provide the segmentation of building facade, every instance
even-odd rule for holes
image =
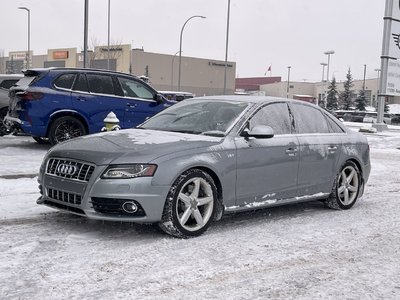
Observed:
[[[95,46],[93,50],[88,52],[88,66],[92,68],[105,69],[141,76],[148,78],[150,84],[157,90],[178,90],[179,78],[179,56],[156,53],[146,52],[142,49],[133,49],[129,43],[124,45],[100,46]],[[181,56],[181,63],[180,90],[192,93],[198,96],[209,95],[219,95],[224,94],[225,61],[210,59]],[[77,48],[61,48],[57,49],[48,49],[47,55],[29,55],[30,61],[29,65],[34,68],[53,67],[83,67],[83,53],[77,51]],[[8,57],[0,58],[0,73],[18,73],[27,68],[27,52],[21,51],[17,52],[10,52]],[[226,94],[233,94],[235,91],[235,85],[236,63],[229,61],[226,67]]]

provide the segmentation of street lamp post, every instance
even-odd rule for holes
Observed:
[[[29,9],[26,7],[18,7],[18,9],[25,10],[27,11],[28,15],[28,51],[26,57],[27,62],[26,63],[26,68],[28,69],[30,66],[30,9]]]
[[[380,73],[381,69],[377,68],[373,70],[377,72],[377,95],[376,99],[378,98],[379,94],[379,87]],[[373,106],[372,97],[371,99],[371,106]]]
[[[226,90],[227,72],[227,62],[228,50],[229,32],[230,14],[230,0],[228,0],[227,20],[226,38],[226,43],[225,58],[224,75],[224,82],[223,93],[224,95],[226,94]]]
[[[88,64],[88,26],[89,8],[89,0],[85,0],[84,3],[84,44],[83,49],[83,67],[86,68]]]
[[[207,18],[204,16],[194,15],[187,19],[183,25],[180,34],[180,40],[179,57],[179,65],[178,82],[178,91],[180,91],[181,83],[181,61],[182,45],[182,41],[183,31],[186,25],[191,19],[196,18]]]
[[[326,106],[328,90],[329,86],[329,75],[330,59],[330,55],[334,54],[335,52],[334,50],[330,50],[323,53],[328,56],[327,69],[327,76],[326,85],[325,102],[325,106]]]
[[[176,56],[179,52],[178,50],[174,55],[172,60],[171,67],[171,91],[173,91],[173,82],[174,66],[174,61],[176,57]]]
[[[323,69],[322,67],[322,82],[324,82],[324,78],[325,68],[328,64],[324,62],[321,62],[320,65],[322,65]]]
[[[287,88],[287,93],[286,98],[289,98],[289,94],[290,82],[290,74],[291,66],[286,67],[288,68],[288,73]]]
[[[330,50],[323,53],[326,55],[328,55],[327,72],[327,82],[329,85],[329,75],[330,59],[330,55],[334,54],[335,52],[332,50]]]
[[[110,70],[110,0],[108,0],[108,35],[107,52],[107,70]]]

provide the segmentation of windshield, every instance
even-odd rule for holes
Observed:
[[[244,102],[212,100],[200,100],[192,101],[191,100],[181,102],[161,112],[144,123],[139,128],[167,131],[179,132],[219,136],[224,136],[226,132],[240,115],[247,107],[248,103]]]

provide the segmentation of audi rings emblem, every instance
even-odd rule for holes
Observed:
[[[77,170],[77,167],[73,165],[65,164],[60,164],[57,168],[57,170],[56,170],[59,175],[71,176],[74,175]]]

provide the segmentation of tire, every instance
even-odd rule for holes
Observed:
[[[325,203],[326,206],[333,209],[343,210],[350,209],[355,203],[359,195],[360,189],[362,185],[361,173],[360,173],[359,169],[355,163],[351,161],[347,161],[342,167],[340,171],[337,175],[335,179],[332,191]]]
[[[81,121],[74,117],[70,116],[64,116],[54,120],[50,127],[49,134],[49,140],[52,145],[54,145],[67,140],[77,137],[85,135],[86,131],[85,127]]]
[[[48,144],[50,143],[48,138],[41,137],[37,137],[33,136],[31,137],[39,144]]]
[[[160,228],[166,233],[179,238],[186,238],[198,236],[205,232],[210,225],[214,220],[218,205],[217,200],[217,189],[213,180],[210,175],[203,171],[198,169],[191,169],[180,175],[170,189],[165,204],[161,222],[159,224]]]
[[[8,107],[7,107],[0,109],[0,136],[1,136],[5,135],[9,133],[7,129],[3,123],[4,119],[5,116],[7,115]]]

